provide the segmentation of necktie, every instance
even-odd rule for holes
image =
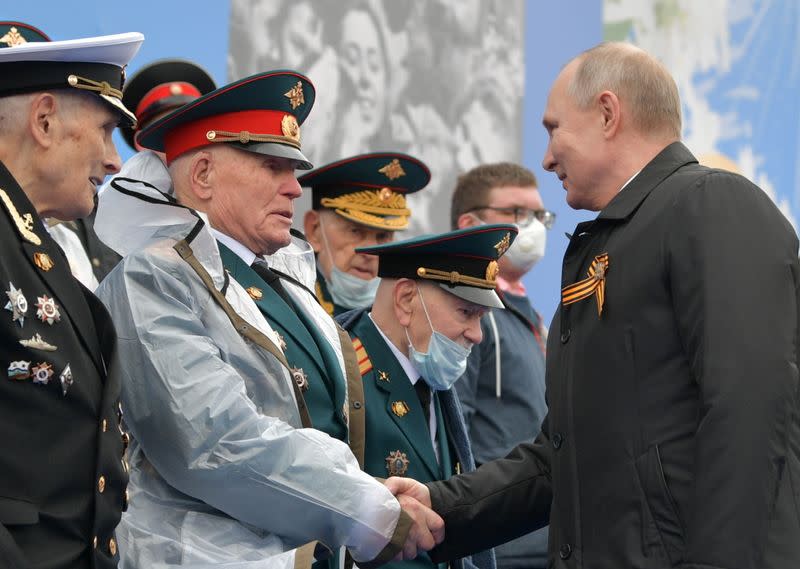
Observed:
[[[414,385],[414,387],[422,407],[425,418],[426,426],[430,431],[430,414],[431,390],[423,378],[419,378]]]
[[[280,280],[279,276],[270,269],[266,261],[257,258],[252,265],[253,270],[285,301],[288,306],[294,310],[294,306],[289,295],[284,288]]]

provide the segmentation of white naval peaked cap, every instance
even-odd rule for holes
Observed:
[[[143,34],[136,32],[61,41],[35,41],[0,49],[0,97],[52,89],[73,88],[86,91],[97,95],[119,112],[126,123],[135,125],[135,115],[121,103],[126,66],[138,51],[144,39]]]

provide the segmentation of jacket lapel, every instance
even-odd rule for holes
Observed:
[[[383,410],[421,459],[432,479],[439,479],[439,468],[434,451],[429,430],[422,407],[415,390],[404,370],[366,313],[365,312],[356,331],[373,365],[372,374],[376,376],[374,380],[377,387],[384,395]],[[404,403],[407,407],[408,413],[397,412],[397,405]],[[389,381],[378,379],[379,372],[384,372],[388,375]],[[368,430],[367,439],[371,436]],[[443,432],[440,436],[447,436]]]
[[[90,310],[80,284],[72,275],[64,254],[47,232],[41,220],[29,200],[8,170],[0,162],[0,187],[4,209],[15,224],[22,238],[21,242],[25,257],[34,271],[46,285],[48,290],[32,290],[28,292],[30,306],[35,318],[38,299],[46,296],[54,300],[58,308],[60,320],[51,325],[72,325],[103,378],[104,369],[93,315]]]
[[[305,327],[301,325],[297,315],[273,289],[250,267],[243,262],[241,258],[221,243],[218,243],[221,257],[224,266],[235,280],[244,288],[255,287],[262,291],[262,297],[254,301],[264,315],[274,324],[274,328],[279,328],[286,334],[290,335],[300,347],[319,368],[322,375],[326,375],[325,363],[313,338]],[[289,325],[293,322],[298,322],[295,326]]]

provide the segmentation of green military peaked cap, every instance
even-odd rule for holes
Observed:
[[[51,41],[49,37],[39,29],[25,23],[16,21],[0,21],[0,48],[14,47],[31,42],[44,42]]]
[[[321,167],[298,178],[300,185],[312,188],[312,209],[328,208],[345,218],[374,229],[395,231],[407,228],[410,211],[406,206],[405,195],[421,190],[429,183],[431,175],[427,166],[419,160],[406,154],[393,152],[379,152],[359,155],[337,161]]]
[[[250,152],[296,160],[300,169],[311,169],[311,164],[300,150],[300,127],[312,108],[315,98],[315,90],[308,78],[295,71],[279,70],[256,74],[219,88],[188,103],[143,129],[137,136],[137,142],[143,147],[166,153],[168,163],[188,151],[213,144],[224,143]]]
[[[492,224],[472,227],[435,235],[425,235],[406,240],[375,246],[357,248],[355,252],[379,256],[378,276],[388,278],[406,278],[420,280],[431,280],[456,296],[480,305],[502,308],[502,304],[495,291],[499,269],[497,261],[507,251],[517,234],[517,226],[509,224]]]
[[[180,59],[162,59],[151,63],[141,68],[128,79],[123,90],[122,103],[136,114],[139,130],[143,129],[157,116],[173,110],[199,97],[216,89],[216,84],[207,71],[193,62]],[[135,148],[134,143],[135,129],[122,127],[121,132],[126,142],[131,148]]]

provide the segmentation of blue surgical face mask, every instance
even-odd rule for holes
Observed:
[[[471,351],[471,347],[465,347],[437,331],[433,328],[420,288],[417,289],[425,314],[432,331],[428,346],[428,353],[417,352],[412,343],[406,327],[405,331],[409,344],[409,354],[415,366],[428,385],[435,390],[448,390],[466,371],[468,357]]]
[[[329,256],[331,268],[330,275],[327,281],[328,290],[334,303],[339,306],[351,309],[368,307],[372,305],[380,281],[378,277],[370,279],[362,279],[336,268],[327,239],[322,215],[320,215],[320,227],[325,247],[325,253]]]

